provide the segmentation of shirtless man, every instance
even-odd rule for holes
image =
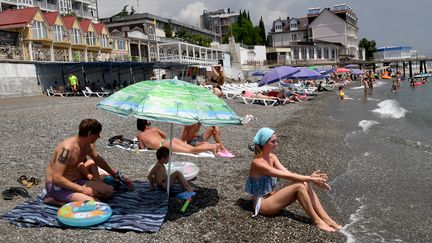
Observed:
[[[213,137],[216,143],[220,144],[220,150],[217,151],[219,155],[227,157],[234,157],[231,152],[226,149],[222,142],[220,128],[216,126],[212,126],[206,129],[203,134],[198,134],[199,131],[201,127],[201,123],[195,123],[197,124],[190,125],[186,125],[183,130],[181,138],[181,140],[193,146],[197,146],[203,144],[209,144],[208,140]]]
[[[170,144],[165,133],[160,129],[156,127],[151,127],[151,123],[149,121],[142,119],[137,119],[137,130],[139,130],[137,136],[139,148],[147,148],[155,150],[159,149],[161,147],[165,147],[169,148]],[[220,144],[205,144],[199,145],[195,147],[188,144],[184,142],[177,138],[172,138],[172,152],[179,152],[197,154],[203,152],[210,151],[216,155],[217,151],[220,147]]]
[[[83,119],[79,125],[79,131],[77,136],[70,137],[59,143],[56,147],[51,157],[47,168],[45,177],[47,194],[44,199],[44,203],[52,204],[60,206],[68,202],[82,200],[97,200],[111,197],[113,193],[113,187],[106,184],[96,177],[90,180],[84,176],[79,168],[83,163],[89,167],[96,165],[108,172],[114,177],[114,172],[103,158],[97,152],[94,144],[99,137],[103,126],[95,119]],[[88,155],[92,160],[87,160]]]

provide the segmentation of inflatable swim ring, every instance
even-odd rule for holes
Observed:
[[[191,180],[197,176],[199,172],[199,167],[195,164],[191,162],[171,162],[171,173],[178,171],[182,173],[186,180]],[[165,165],[168,173],[168,164]],[[149,172],[151,170],[153,166],[149,168]]]
[[[414,84],[415,86],[419,86],[425,84],[424,82],[415,82]]]
[[[101,202],[97,202],[93,200],[89,200],[87,201],[77,201],[66,204],[59,209],[57,215],[58,220],[62,223],[69,226],[81,227],[85,227],[95,225],[104,222],[110,218],[112,214],[112,211],[109,205]]]

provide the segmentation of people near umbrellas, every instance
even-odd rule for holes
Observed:
[[[152,191],[155,187],[159,187],[165,191],[167,188],[168,178],[166,169],[165,165],[169,162],[169,149],[165,147],[160,147],[156,152],[157,161],[150,171],[148,176],[149,184]],[[189,191],[193,191],[196,189],[190,185],[181,172],[177,171],[170,174],[170,186],[177,182],[181,185],[184,190]]]
[[[169,148],[170,142],[166,134],[160,128],[152,126],[150,121],[143,119],[137,119],[137,128],[138,132],[137,136],[139,148],[142,149],[146,148],[156,150],[162,147]],[[197,154],[203,152],[207,152],[209,151],[216,155],[218,150],[220,149],[220,144],[211,144],[207,143],[193,146],[184,142],[178,138],[172,138],[172,151],[177,152]]]
[[[201,127],[201,123],[198,123],[190,125],[185,125],[182,133],[181,140],[193,146],[199,146],[197,145],[208,143],[209,139],[213,138],[215,142],[219,144],[220,148],[217,154],[223,157],[235,157],[224,145],[222,141],[221,135],[221,131],[220,127],[216,126],[211,126],[206,129],[203,133],[199,134],[199,131]]]
[[[98,167],[104,170],[113,177],[119,176],[108,164],[102,156],[96,151],[95,142],[100,136],[102,126],[96,119],[85,119],[80,122],[79,127],[78,135],[67,138],[59,143],[54,149],[47,167],[45,177],[47,194],[44,199],[44,203],[60,206],[71,201],[88,200],[103,200],[111,197],[114,191],[113,187],[102,182],[101,178],[98,173]],[[79,166],[84,166],[88,168],[85,170],[91,172],[92,176],[83,174]]]

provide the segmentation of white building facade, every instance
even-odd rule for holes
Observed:
[[[389,60],[389,61],[397,59],[412,58],[416,58],[417,56],[417,50],[413,50],[411,46],[390,46],[388,47],[383,47],[377,48],[377,50],[374,55],[375,60],[380,61],[385,61]]]

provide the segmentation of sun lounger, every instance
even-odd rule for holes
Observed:
[[[73,92],[62,92],[56,91],[51,87],[48,89],[46,89],[46,92],[48,96],[56,96],[67,97],[69,95],[73,95]]]
[[[245,104],[264,104],[266,106],[274,106],[278,101],[279,100],[271,99],[257,98],[249,97],[245,97],[243,96],[242,98]]]
[[[89,87],[85,87],[85,90],[82,90],[83,94],[85,95],[83,96],[90,97],[91,95],[95,95],[99,97],[108,96],[110,93],[106,91],[96,92],[97,91],[92,91]]]

